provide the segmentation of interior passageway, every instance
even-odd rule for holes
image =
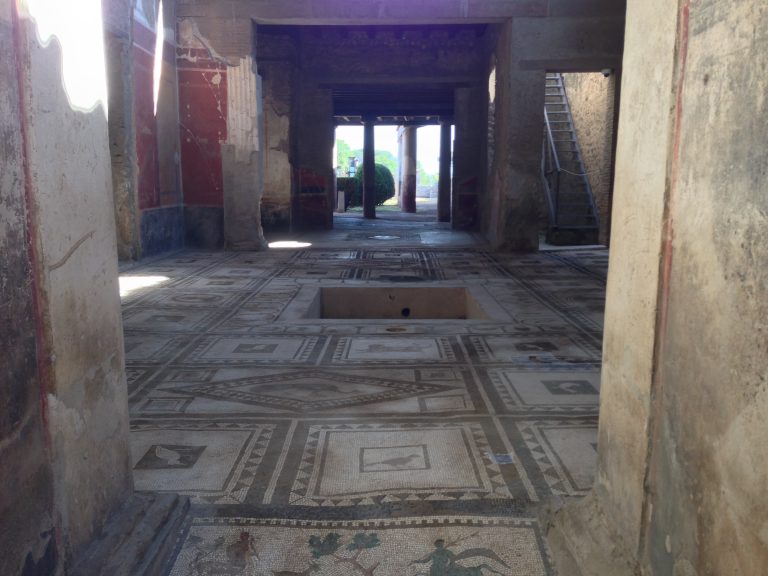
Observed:
[[[341,217],[334,232],[312,238],[312,246],[299,249],[273,249],[261,254],[187,251],[122,271],[123,307],[130,394],[132,463],[137,490],[180,492],[193,500],[188,525],[168,568],[170,574],[367,574],[379,576],[467,573],[531,576],[555,574],[536,515],[550,497],[582,496],[590,488],[596,463],[597,420],[602,319],[607,250],[552,252],[521,256],[492,253],[466,234],[444,230],[437,224],[404,227],[402,214],[390,220]],[[322,319],[308,309],[320,288],[395,286],[428,291],[435,288],[466,287],[485,320]],[[371,237],[399,234],[403,239],[378,240]]]

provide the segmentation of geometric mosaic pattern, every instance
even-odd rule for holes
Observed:
[[[524,371],[507,368],[489,368],[487,372],[491,393],[497,394],[500,402],[506,412],[525,414],[536,412],[573,413],[596,413],[599,406],[600,372],[596,370],[574,370]]]
[[[589,490],[595,473],[606,250],[573,250],[529,255],[495,254],[475,245],[473,239],[430,223],[415,229],[381,218],[373,222],[342,218],[341,227],[324,237],[310,237],[311,249],[235,253],[186,251],[129,269],[131,290],[123,295],[125,344],[131,418],[132,462],[136,489],[179,492],[193,499],[187,527],[167,568],[167,574],[294,574],[395,576],[425,574],[523,575],[554,574],[536,519],[541,505],[554,495],[580,496]],[[320,287],[379,286],[462,287],[482,295],[489,318],[473,320],[338,320],[304,317],[302,311]]]
[[[171,491],[189,495],[195,501],[219,504],[233,504],[243,502],[246,494],[253,483],[263,458],[273,430],[272,425],[257,425],[209,423],[162,422],[150,424],[136,424],[132,425],[131,444],[134,466],[134,477],[136,490]]]
[[[349,407],[436,393],[451,389],[451,387],[429,382],[408,382],[350,375],[319,370],[301,370],[288,375],[276,374],[229,380],[225,382],[211,382],[187,385],[183,388],[170,388],[169,390],[191,395],[300,412],[309,412]]]
[[[321,425],[311,427],[307,442],[291,493],[290,503],[294,505],[325,506],[355,506],[407,502],[512,498],[498,465],[492,458],[486,437],[480,424],[435,423],[431,424],[370,425],[362,424]]]
[[[591,487],[597,462],[597,426],[595,420],[575,421],[544,420],[531,422],[523,421],[517,423],[523,438],[541,471],[543,477],[553,494],[573,496],[586,493]]]

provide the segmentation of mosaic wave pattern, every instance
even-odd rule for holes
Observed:
[[[180,492],[191,497],[193,508],[167,573],[175,575],[236,574],[414,576],[554,575],[536,518],[539,509],[550,497],[579,497],[590,489],[596,464],[600,358],[607,250],[576,250],[521,256],[496,254],[473,248],[337,248],[257,253],[185,252],[123,272],[135,288],[123,297],[135,485],[140,490]],[[487,320],[326,320],[299,315],[302,296],[319,287],[395,285],[413,287],[481,287],[489,306],[504,312],[503,318]]]

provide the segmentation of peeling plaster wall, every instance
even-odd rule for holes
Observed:
[[[227,120],[228,138],[222,149],[224,185],[224,200],[225,244],[228,249],[243,250],[258,250],[266,246],[261,227],[260,206],[264,184],[264,173],[262,85],[260,77],[255,73],[256,67],[252,56],[240,58],[238,66],[230,66],[227,73],[228,113]]]
[[[644,490],[643,486],[648,446],[648,424],[651,412],[651,384],[654,368],[655,327],[657,314],[667,166],[673,104],[671,89],[674,67],[676,18],[670,17],[666,0],[633,0],[628,3],[626,43],[623,65],[622,103],[619,124],[610,262],[607,289],[601,384],[599,439],[599,462],[594,491],[629,553],[634,555],[639,548]]]
[[[182,181],[184,193],[187,244],[193,247],[217,248],[223,246],[223,181],[221,145],[226,139],[227,87],[227,67],[225,62],[211,51],[200,39],[200,33],[194,21],[186,20],[178,22],[178,35],[177,60],[178,66]]]
[[[140,228],[137,191],[138,187],[138,166],[136,154],[136,128],[134,98],[133,0],[103,0],[102,5],[105,30],[105,45],[107,65],[109,109],[109,132],[112,167],[113,190],[117,231],[117,247],[120,260],[135,260],[141,256]]]
[[[264,185],[264,131],[262,85],[253,58],[253,26],[248,18],[234,18],[226,14],[217,14],[210,17],[179,17],[177,21],[178,33],[177,59],[179,74],[181,160],[185,205],[186,235],[188,246],[256,250],[265,246],[259,214]]]
[[[261,209],[261,219],[265,229],[278,230],[288,230],[291,224],[291,209],[293,193],[292,138],[291,114],[296,72],[297,44],[293,36],[286,33],[275,32],[263,27],[257,27],[256,38],[256,54],[259,61],[259,70],[263,79],[265,156],[264,187]]]
[[[21,118],[21,98],[16,58],[20,56],[14,37],[11,2],[1,2],[0,7],[0,94],[0,319],[0,451],[0,574],[52,574],[56,572],[58,551],[54,534],[53,478],[47,445],[48,437],[41,401],[44,386],[38,367],[33,261],[29,249],[27,219],[29,215],[25,193],[28,182],[24,164],[25,154]]]
[[[613,147],[614,107],[616,74],[605,78],[601,72],[577,73],[564,74],[563,78],[571,110],[584,165],[598,211],[600,224],[599,240],[603,244],[608,244],[608,232],[610,228],[611,186]]]
[[[677,73],[673,88],[676,105],[669,169],[668,214],[657,340],[658,351],[650,469],[644,569],[649,574],[758,576],[768,569],[768,337],[768,95],[768,52],[765,32],[768,28],[768,5],[760,0],[740,0],[727,3],[704,0],[681,3]]]
[[[125,500],[132,488],[128,435],[127,393],[124,370],[122,327],[117,280],[116,236],[107,121],[102,103],[87,111],[71,100],[74,93],[64,91],[61,44],[55,34],[46,47],[38,43],[36,24],[25,18],[22,25],[20,50],[23,69],[21,119],[26,135],[26,158],[32,178],[27,183],[31,203],[30,234],[34,247],[34,263],[38,271],[37,341],[44,392],[41,399],[50,442],[50,460],[53,478],[54,522],[58,529],[59,555],[69,562],[100,530],[110,513]],[[98,89],[103,72],[96,67],[86,86],[88,90]],[[88,44],[89,51],[100,50],[101,46]],[[66,24],[55,22],[55,33]],[[70,34],[68,42],[83,42]]]
[[[768,412],[768,168],[768,101],[766,93],[768,6],[759,1],[681,0],[674,15],[663,0],[630,0],[617,151],[613,233],[608,282],[601,393],[598,472],[592,496],[562,513],[570,548],[587,574],[612,575],[624,572],[597,569],[597,559],[608,554],[621,559],[630,574],[688,576],[760,576],[768,564],[768,425],[765,416]],[[607,531],[598,539],[601,529],[592,520],[600,516]]]

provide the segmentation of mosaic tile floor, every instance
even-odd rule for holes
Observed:
[[[136,489],[179,492],[191,496],[192,510],[168,573],[174,575],[273,575],[466,576],[555,574],[536,519],[538,509],[550,496],[579,496],[589,490],[595,465],[602,319],[607,250],[552,251],[526,256],[493,254],[464,240],[463,245],[389,246],[349,237],[353,222],[324,244],[303,249],[247,253],[185,252],[123,271],[125,333],[132,421],[132,449]],[[302,296],[320,287],[393,285],[403,286],[474,286],[482,289],[484,308],[504,311],[488,320],[331,320],[301,317]]]

